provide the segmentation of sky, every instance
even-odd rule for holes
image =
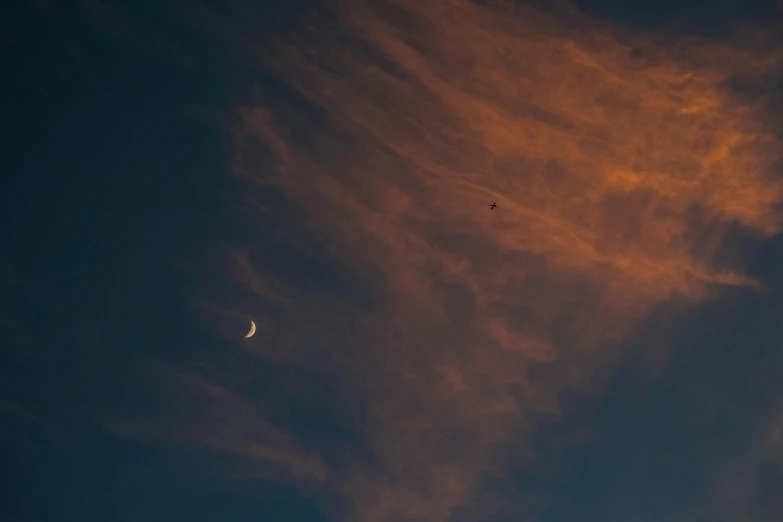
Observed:
[[[290,2],[141,2],[33,0],[16,2],[0,26],[9,79],[2,83],[2,171],[11,173],[1,193],[0,302],[0,413],[2,424],[3,520],[42,521],[571,522],[775,522],[783,519],[783,46],[783,9],[773,1],[671,2],[458,0],[298,0]],[[252,320],[258,326],[254,337],[243,338]]]

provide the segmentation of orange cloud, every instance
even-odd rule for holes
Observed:
[[[356,467],[345,480],[358,520],[446,519],[480,499],[476,493],[507,444],[524,444],[532,412],[558,410],[558,393],[592,379],[596,367],[616,359],[615,346],[649,308],[676,293],[699,301],[706,285],[753,285],[741,269],[716,268],[711,261],[729,224],[736,223],[758,235],[778,232],[783,185],[771,175],[781,159],[781,145],[761,100],[749,104],[726,86],[736,77],[753,79],[779,64],[780,54],[727,43],[693,41],[666,47],[649,36],[629,36],[596,23],[583,31],[527,7],[508,17],[465,1],[369,3],[341,1],[333,30],[314,24],[309,45],[281,42],[270,62],[290,86],[323,114],[319,125],[289,115],[291,110],[263,104],[241,107],[236,128],[239,173],[251,182],[261,177],[306,211],[311,227],[329,238],[336,256],[363,277],[375,278],[382,305],[364,328],[382,332],[397,327],[398,339],[379,337],[351,352],[352,364],[383,384],[368,398],[372,418],[367,429],[382,469]],[[264,164],[243,161],[260,140],[272,153]],[[540,364],[550,368],[548,381],[530,376]],[[485,209],[493,200],[499,203],[496,212]],[[709,246],[697,252],[694,238]]]
[[[283,459],[294,469],[305,467],[344,493],[356,521],[449,520],[462,510],[499,504],[482,493],[483,481],[502,474],[510,446],[522,459],[538,413],[559,413],[561,392],[585,387],[617,361],[622,341],[652,307],[678,295],[698,303],[713,285],[755,285],[738,263],[715,263],[729,226],[737,225],[750,234],[767,236],[780,232],[783,185],[774,175],[783,151],[763,95],[750,100],[731,86],[740,78],[751,85],[780,64],[780,50],[760,40],[661,42],[652,35],[637,35],[573,14],[566,18],[520,6],[512,16],[464,0],[379,2],[345,1],[333,12],[334,20],[314,19],[306,29],[276,40],[274,47],[248,45],[249,54],[276,72],[303,102],[289,103],[271,96],[238,108],[230,131],[235,140],[234,172],[250,186],[272,186],[305,215],[310,231],[328,244],[328,253],[373,291],[371,306],[350,301],[338,293],[310,294],[263,274],[248,261],[256,237],[234,251],[237,280],[249,289],[243,308],[275,306],[282,318],[266,333],[257,334],[258,357],[284,358],[331,378],[344,401],[359,401],[368,412],[359,429],[372,457],[354,455],[348,467],[323,472],[315,460],[293,461],[304,448],[272,429],[265,460]],[[241,428],[216,438],[214,444],[257,457]],[[247,411],[226,412],[247,422]],[[269,212],[259,202],[259,221]]]

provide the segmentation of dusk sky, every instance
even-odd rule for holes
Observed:
[[[244,522],[780,522],[783,518],[783,8],[773,0],[663,1],[366,0],[216,1],[18,0],[0,19],[3,54],[2,110],[0,286],[0,416],[2,440],[0,519],[21,522]]]

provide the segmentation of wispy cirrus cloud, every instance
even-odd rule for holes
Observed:
[[[594,390],[623,356],[623,341],[654,307],[674,300],[680,305],[696,305],[722,286],[757,286],[730,247],[736,235],[764,239],[781,231],[781,141],[768,110],[772,94],[758,87],[780,67],[781,49],[760,37],[726,42],[694,39],[672,42],[610,26],[578,14],[548,13],[525,5],[511,15],[466,1],[366,2],[342,1],[303,23],[301,29],[268,42],[244,41],[243,52],[260,67],[275,74],[283,86],[237,108],[229,131],[234,140],[234,171],[248,189],[242,205],[256,207],[259,224],[275,213],[255,198],[257,188],[272,189],[302,214],[307,232],[320,243],[316,251],[291,243],[288,251],[336,268],[322,277],[332,284],[303,283],[311,275],[269,266],[269,253],[249,234],[232,249],[231,274],[245,296],[231,305],[262,317],[252,357],[286,364],[291,373],[272,378],[296,390],[304,376],[328,383],[330,412],[343,419],[353,439],[324,441],[323,426],[303,427],[271,414],[264,422],[269,435],[267,462],[308,469],[342,497],[353,520],[460,520],[463,513],[508,510],[515,500],[485,493],[488,480],[510,480],[503,471],[535,452],[530,442],[542,416],[560,416],[562,393]],[[186,429],[195,439],[250,455],[249,402],[287,410],[284,399],[227,397],[222,416],[244,427],[207,437]],[[304,459],[310,448],[330,445],[331,457]]]

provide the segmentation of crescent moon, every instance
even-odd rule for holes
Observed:
[[[249,338],[253,336],[256,331],[256,326],[254,322],[251,319],[250,324],[251,322],[250,329],[244,337],[245,338]]]

